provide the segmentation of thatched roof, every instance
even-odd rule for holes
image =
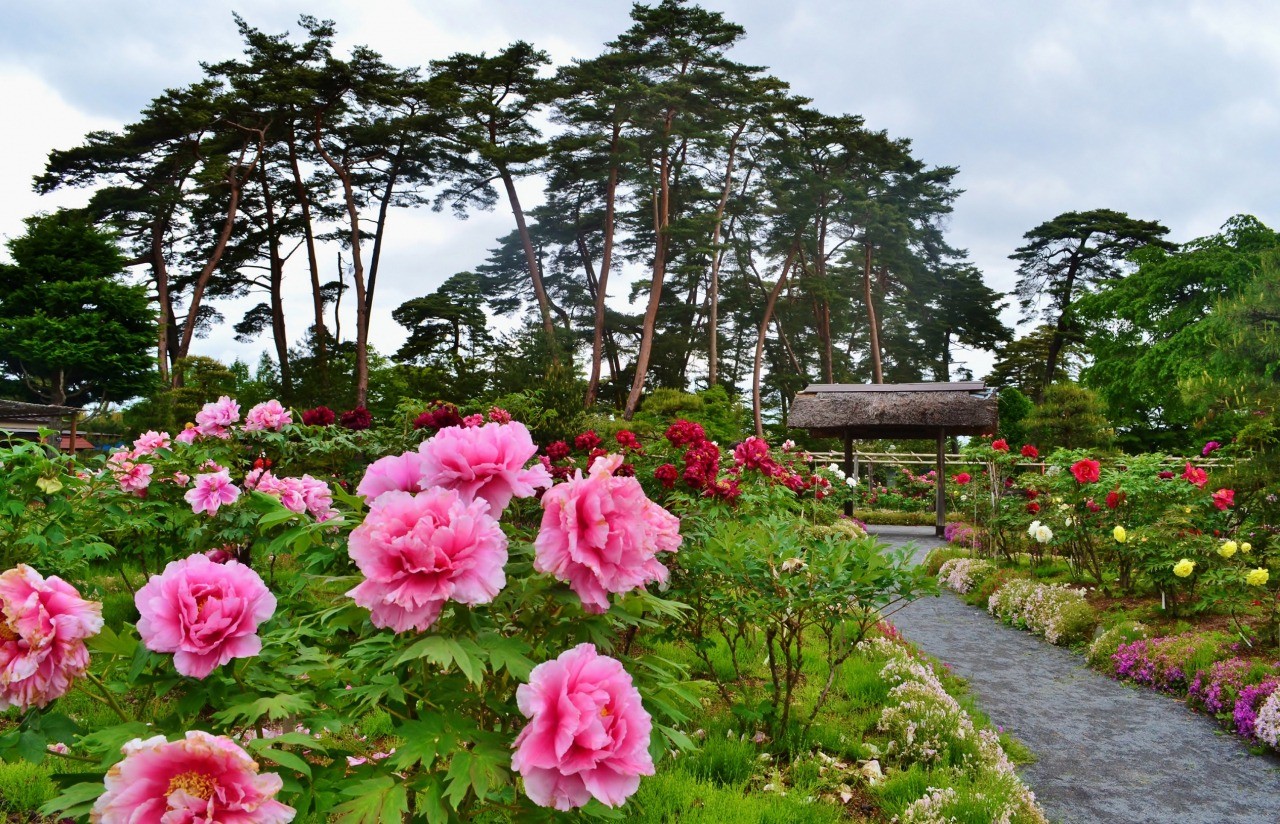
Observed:
[[[996,397],[980,382],[959,383],[865,384],[813,384],[795,397],[788,416],[788,427],[809,430],[811,435],[822,437],[842,437],[848,435],[856,439],[932,439],[942,430],[947,436],[992,434],[996,430],[998,418]]]
[[[50,423],[58,423],[63,419],[79,412],[79,408],[62,406],[36,404],[0,399],[0,421],[20,421]]]

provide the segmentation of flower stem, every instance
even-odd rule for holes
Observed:
[[[132,719],[122,709],[119,704],[103,682],[96,676],[90,672],[86,671],[85,677],[97,686],[102,693],[106,704],[108,704],[123,721],[131,723]]]

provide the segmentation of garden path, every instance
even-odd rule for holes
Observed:
[[[1148,690],[1129,687],[1088,669],[1082,657],[1003,624],[945,590],[940,597],[918,600],[893,616],[891,621],[910,639],[969,681],[978,704],[993,722],[1026,744],[1039,759],[1020,771],[1052,821],[1067,824],[1133,824],[1151,822],[1189,824],[1276,824],[1280,819],[1280,758],[1251,755],[1241,740],[1222,731],[1211,718],[1191,712],[1181,701]],[[871,527],[871,531],[888,543],[900,546],[912,540],[918,545],[917,561],[941,541],[933,536],[933,527]]]

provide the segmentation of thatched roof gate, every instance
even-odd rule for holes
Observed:
[[[981,381],[955,383],[865,384],[812,384],[794,398],[788,419],[788,427],[808,430],[815,437],[842,437],[844,444],[846,473],[853,474],[852,441],[856,439],[935,439],[937,445],[936,532],[941,537],[945,523],[945,438],[957,435],[994,435],[998,423],[997,400]]]

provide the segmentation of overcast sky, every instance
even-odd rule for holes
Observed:
[[[932,164],[959,166],[961,195],[950,223],[950,242],[968,250],[994,289],[1012,290],[1015,269],[1007,258],[1026,230],[1064,211],[1107,207],[1166,224],[1177,242],[1213,232],[1232,214],[1252,213],[1274,228],[1280,225],[1280,2],[1180,2],[1173,0],[1050,3],[937,0],[791,0],[705,0],[748,32],[734,57],[766,67],[826,112],[862,114],[870,128],[913,139],[917,155]],[[628,26],[630,3],[614,0],[379,0],[375,2],[160,2],[156,0],[48,0],[38,3],[2,3],[0,14],[0,237],[19,235],[24,215],[84,201],[83,192],[37,197],[29,184],[51,149],[75,146],[90,129],[119,129],[161,91],[199,78],[198,63],[236,56],[240,50],[232,9],[266,32],[295,31],[302,12],[337,22],[339,48],[368,44],[396,65],[419,65],[457,51],[494,51],[519,38],[548,51],[557,63],[591,55]],[[389,315],[403,300],[427,293],[450,275],[482,262],[495,238],[513,229],[510,213],[502,208],[461,221],[428,211],[395,213],[388,236],[371,339],[382,352],[394,352],[405,335]],[[197,353],[253,362],[270,343],[238,344],[225,326],[194,346]],[[306,277],[298,270],[290,306],[295,340],[307,318]],[[975,354],[970,365],[982,376],[991,358]],[[237,321],[243,308],[223,306],[229,321]]]

